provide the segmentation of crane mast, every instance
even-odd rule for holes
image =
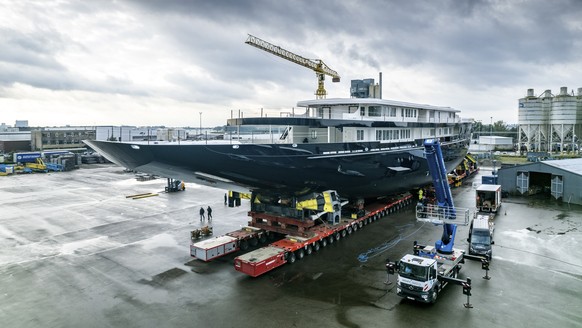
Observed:
[[[317,99],[323,99],[326,97],[327,93],[324,86],[325,75],[332,76],[332,82],[340,82],[340,77],[338,73],[330,68],[320,59],[308,59],[254,36],[249,34],[245,43],[280,57],[297,64],[315,71],[318,82],[318,87],[315,93]]]

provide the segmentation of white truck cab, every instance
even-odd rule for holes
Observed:
[[[431,303],[435,301],[438,293],[435,287],[438,283],[437,276],[437,262],[436,260],[408,254],[403,257],[399,263],[397,287],[397,294],[408,299]]]

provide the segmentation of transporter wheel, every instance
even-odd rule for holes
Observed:
[[[258,239],[254,237],[249,240],[249,244],[253,247],[257,246],[258,244]]]
[[[297,258],[300,260],[304,258],[305,254],[305,253],[304,249],[301,249],[297,251]]]
[[[287,259],[288,263],[292,264],[295,263],[296,259],[296,257],[294,253],[293,252],[289,252],[291,253],[288,253]]]
[[[321,241],[321,247],[326,247],[327,245],[327,239],[325,238],[324,237]]]
[[[313,246],[313,250],[316,252],[319,251],[320,247],[320,246],[319,242],[314,242]]]
[[[337,242],[338,239],[339,241],[341,237],[340,236],[339,232],[337,232],[334,234],[334,238]]]
[[[353,231],[352,227],[350,226],[349,225],[346,229],[348,234],[351,234]]]
[[[360,221],[358,224],[358,228],[361,229],[362,228],[364,224],[363,221]]]
[[[246,240],[242,240],[240,243],[240,248],[243,252],[244,251],[248,250],[249,246],[248,241]]]
[[[358,229],[358,224],[354,224],[352,227],[352,228],[355,233]]]
[[[259,240],[260,243],[265,243],[267,241],[267,237],[265,233],[264,233],[260,235]]]
[[[308,245],[306,251],[306,255],[311,255],[313,251],[313,249],[311,245]]]
[[[334,240],[333,234],[332,236],[331,234],[328,238],[329,244],[333,244]]]
[[[345,229],[341,231],[341,237],[344,238],[346,237],[347,233]]]

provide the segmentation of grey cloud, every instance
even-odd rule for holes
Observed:
[[[244,44],[246,33],[251,33],[309,58],[320,58],[341,74],[357,64],[375,71],[387,66],[418,67],[444,82],[483,88],[523,83],[532,77],[536,68],[562,62],[578,62],[582,44],[577,40],[581,32],[582,2],[575,0],[513,2],[509,1],[458,1],[450,0],[428,1],[320,1],[308,2],[286,1],[237,1],[127,0],[100,2],[73,2],[64,8],[68,15],[104,11],[130,13],[150,26],[176,50],[176,57],[190,65],[201,67],[214,77],[208,81],[177,72],[164,72],[163,78],[176,87],[172,90],[145,90],[127,80],[111,79],[101,83],[81,80],[56,59],[59,52],[76,45],[49,28],[32,35],[26,35],[15,30],[0,31],[0,62],[17,65],[9,70],[0,66],[0,83],[20,82],[51,89],[77,89],[117,93],[170,96],[192,101],[227,101],[243,97],[255,88],[273,84],[309,90],[313,89],[312,73]],[[324,49],[332,53],[333,57],[319,57]]]

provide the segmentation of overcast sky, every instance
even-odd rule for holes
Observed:
[[[313,99],[317,83],[315,72],[245,44],[247,34],[252,34],[307,58],[320,59],[342,76],[340,83],[325,82],[329,97],[349,97],[350,79],[377,78],[383,71],[383,98],[387,99],[453,107],[462,111],[461,115],[490,124],[490,120],[517,123],[518,98],[524,97],[528,88],[534,88],[536,96],[548,89],[557,94],[562,86],[575,91],[582,86],[582,0],[484,1],[470,0],[334,1],[254,1],[118,0],[52,1],[0,0],[0,122],[13,126],[16,120],[28,120],[30,126],[77,125],[141,125],[200,126],[224,125],[233,111],[236,118],[239,109],[247,117],[260,115],[261,107],[269,116],[291,110],[299,100]]]

